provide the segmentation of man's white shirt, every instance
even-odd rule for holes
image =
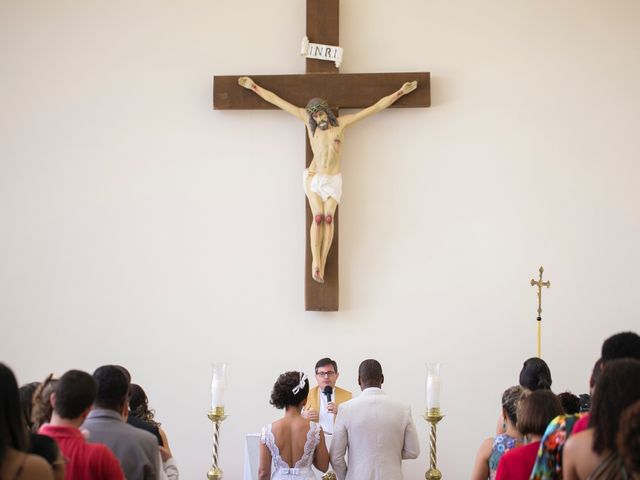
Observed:
[[[333,433],[334,422],[335,414],[328,412],[328,402],[327,397],[319,388],[318,391],[320,396],[319,409],[319,418],[318,422],[323,429],[325,434],[332,435]],[[335,400],[335,389],[331,396],[331,401],[334,402]]]

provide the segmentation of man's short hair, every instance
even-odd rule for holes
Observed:
[[[97,391],[95,401],[96,406],[103,408],[119,411],[124,405],[128,403],[128,397],[130,382],[127,375],[122,367],[115,365],[107,365],[99,367],[93,374],[93,377],[97,383]]]
[[[373,359],[368,359],[361,362],[358,370],[358,374],[360,381],[364,383],[373,382],[381,382],[383,378],[383,374],[381,364],[377,360]]]
[[[634,332],[629,331],[616,334],[606,339],[602,346],[601,358],[603,362],[605,362],[616,359],[631,358],[640,359],[640,337]]]
[[[566,391],[557,395],[559,399],[565,414],[571,415],[572,414],[576,414],[580,412],[580,398],[576,395],[568,391]]]
[[[54,410],[59,416],[65,419],[75,419],[81,416],[93,403],[95,399],[97,388],[96,382],[92,376],[85,372],[77,370],[70,370],[60,378],[56,388],[56,400]]]
[[[338,373],[338,369],[337,362],[327,357],[321,359],[316,363],[315,368],[315,373],[317,373],[318,368],[320,368],[328,365],[332,365],[334,369],[335,372]]]

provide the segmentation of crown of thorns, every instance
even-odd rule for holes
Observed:
[[[308,114],[312,115],[321,111],[329,111],[330,107],[326,101],[322,99],[313,99],[307,104],[306,110]]]

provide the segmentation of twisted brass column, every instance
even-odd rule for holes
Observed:
[[[429,437],[430,451],[430,468],[425,474],[425,480],[440,480],[442,476],[441,472],[436,467],[436,424],[444,417],[441,413],[439,408],[431,408],[422,416],[430,425],[430,433]]]
[[[220,425],[227,417],[224,413],[224,407],[217,407],[208,413],[208,417],[213,423],[214,430],[213,435],[212,463],[212,467],[207,474],[207,480],[221,480],[223,476],[222,470],[218,467],[218,451],[219,445]]]

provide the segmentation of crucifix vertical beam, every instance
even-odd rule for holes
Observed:
[[[334,237],[325,268],[325,282],[321,284],[312,279],[312,258],[310,244],[310,233],[309,226],[314,219],[309,205],[305,200],[306,219],[305,280],[305,288],[304,292],[305,302],[305,311],[337,311],[339,307],[339,206],[334,216]],[[329,45],[339,45],[339,0],[307,0],[306,7],[306,34],[310,42]],[[338,68],[331,62],[307,58],[306,63],[306,73],[338,73]],[[313,159],[313,154],[305,128],[306,155],[305,168],[307,168]],[[338,112],[336,108],[333,113],[337,116]]]

